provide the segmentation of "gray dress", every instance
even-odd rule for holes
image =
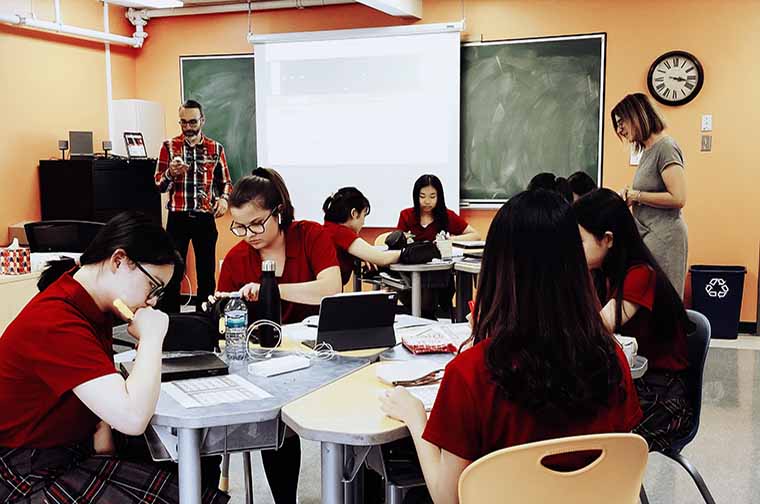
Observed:
[[[669,209],[657,208],[641,204],[634,204],[633,213],[640,233],[645,243],[679,294],[683,297],[688,249],[687,227],[682,217],[680,209]],[[639,166],[634,176],[632,188],[643,192],[668,192],[661,174],[666,167],[674,164],[684,167],[683,153],[672,137],[665,136],[642,153]]]

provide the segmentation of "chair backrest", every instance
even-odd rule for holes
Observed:
[[[683,437],[672,442],[669,451],[676,453],[680,452],[696,435],[699,427],[703,386],[703,373],[711,337],[711,327],[708,319],[702,314],[693,310],[687,310],[688,319],[697,326],[694,331],[687,335],[687,348],[689,364],[685,379],[688,396],[693,409],[692,427],[689,433]]]
[[[465,469],[459,480],[459,499],[461,504],[490,503],[577,502],[607,504],[611,503],[632,504],[637,503],[648,456],[648,448],[645,440],[636,434],[626,433],[610,433],[561,438],[511,447],[494,452],[477,460]],[[586,450],[601,450],[601,455],[586,466],[571,472],[559,472],[545,467],[541,461],[548,456]]]
[[[50,220],[24,224],[25,231],[31,252],[72,252],[79,253],[83,252],[104,225],[103,223],[77,220]]]

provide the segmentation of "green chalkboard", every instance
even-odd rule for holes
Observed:
[[[206,121],[203,131],[205,135],[222,143],[224,147],[233,182],[256,167],[256,135],[254,65],[253,55],[180,57],[183,100],[194,99],[203,105]]]
[[[523,190],[534,175],[541,172],[550,172],[564,176],[579,170],[586,171],[597,183],[601,178],[602,117],[599,110],[603,110],[605,34],[465,44],[462,49],[461,142],[461,199],[477,205],[502,201]]]

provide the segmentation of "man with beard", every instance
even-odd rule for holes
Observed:
[[[167,231],[173,239],[178,250],[186,261],[189,242],[192,241],[195,255],[197,283],[196,302],[197,307],[215,291],[215,249],[218,234],[214,220],[227,212],[229,196],[233,188],[223,146],[218,142],[203,135],[202,130],[205,120],[201,104],[193,100],[188,100],[179,107],[179,123],[183,134],[163,142],[155,174],[155,182],[160,192],[169,192]],[[167,287],[164,299],[159,302],[159,308],[166,312],[178,312],[182,269],[178,269]]]

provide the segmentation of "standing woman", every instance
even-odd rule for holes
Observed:
[[[431,174],[419,176],[414,185],[412,195],[413,207],[401,210],[397,227],[401,231],[412,233],[415,241],[434,241],[438,232],[445,231],[453,239],[464,241],[481,239],[479,233],[461,217],[446,207],[443,187],[439,178]],[[451,312],[454,286],[449,272],[431,272],[422,275],[422,318],[436,319],[436,312],[438,305],[445,311]],[[408,304],[404,295],[401,302]]]
[[[321,225],[315,222],[294,220],[294,210],[288,191],[282,178],[274,169],[258,168],[237,182],[230,197],[230,209],[233,220],[229,229],[234,235],[243,239],[226,254],[221,270],[218,285],[221,291],[240,291],[246,300],[255,302],[258,298],[264,260],[274,260],[282,304],[282,324],[300,322],[307,316],[318,313],[321,298],[341,292],[340,273],[333,244]],[[301,451],[299,438],[290,432],[279,450],[265,450],[261,452],[264,469],[276,504],[296,504]]]
[[[80,268],[65,260],[52,263],[42,274],[39,285],[42,291],[28,303],[0,338],[0,502],[179,503],[177,470],[141,460],[123,458],[111,429],[130,436],[141,436],[153,415],[160,392],[162,345],[169,322],[167,315],[153,308],[171,279],[175,268],[181,268],[181,259],[167,233],[148,216],[122,212],[102,228],[80,258]],[[112,327],[121,315],[112,304],[118,298],[135,314],[126,330],[139,341],[133,370],[126,380],[114,369]],[[219,480],[207,484],[203,502],[226,502],[228,498],[212,488]]]
[[[366,217],[370,212],[370,203],[363,193],[354,187],[343,187],[326,199],[323,205],[324,217],[324,229],[334,243],[341,272],[341,279],[344,286],[349,281],[356,258],[378,266],[386,266],[398,262],[401,252],[397,250],[382,251],[375,248],[358,235],[364,225]]]
[[[686,181],[684,171],[685,165],[682,151],[674,139],[664,133],[665,123],[643,92],[628,95],[613,108],[611,117],[617,136],[632,144],[642,155],[631,186],[624,189],[621,195],[632,209],[640,233],[645,243],[680,296],[683,297],[688,249],[687,227],[682,217],[681,210],[686,204]]]

